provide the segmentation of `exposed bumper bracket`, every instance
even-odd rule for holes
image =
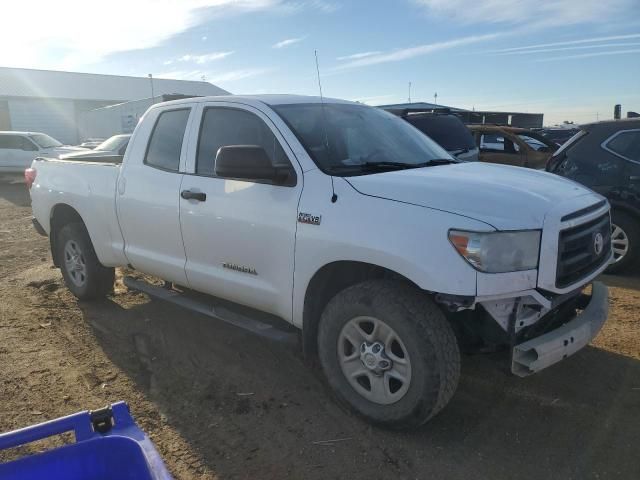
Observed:
[[[545,334],[515,346],[512,355],[512,373],[521,377],[528,376],[556,363],[573,354],[588,344],[598,333],[606,320],[608,313],[608,289],[602,282],[593,282],[591,299],[582,312],[577,315],[574,319],[562,326]]]

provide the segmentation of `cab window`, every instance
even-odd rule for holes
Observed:
[[[177,172],[179,168],[182,145],[190,109],[177,109],[162,112],[158,118],[155,125],[150,138],[145,157],[144,163],[150,166],[164,170]]]
[[[290,163],[278,140],[264,121],[254,114],[243,110],[223,107],[208,107],[204,113],[199,138],[196,165],[196,173],[200,175],[215,176],[215,159],[218,151],[221,147],[239,145],[253,145],[263,147],[272,163],[275,167],[290,167]]]

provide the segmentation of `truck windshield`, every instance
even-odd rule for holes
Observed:
[[[45,134],[38,133],[38,134],[29,135],[32,140],[41,148],[52,148],[62,146],[62,143],[55,139]]]
[[[433,141],[398,117],[379,109],[362,105],[329,103],[315,103],[311,104],[296,104],[274,105],[273,109],[277,112],[293,132],[319,168],[328,174],[340,176],[359,175],[377,172],[384,169],[409,168],[456,162],[448,153]]]

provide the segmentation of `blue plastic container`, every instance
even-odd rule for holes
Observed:
[[[62,433],[74,431],[76,443],[67,445],[13,461],[0,464],[0,480],[33,480],[37,479],[60,480],[172,480],[152,442],[136,424],[130,414],[127,404],[123,402],[117,402],[104,409],[92,412],[86,411],[0,435],[0,450],[14,447]]]

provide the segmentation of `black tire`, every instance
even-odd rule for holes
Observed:
[[[78,299],[85,300],[103,298],[113,290],[115,274],[115,269],[103,266],[99,261],[96,255],[89,236],[84,225],[80,223],[71,223],[64,226],[58,231],[55,244],[57,251],[57,257],[66,286]],[[65,249],[73,245],[73,251],[78,253],[78,259],[84,266],[83,275],[79,276],[68,264],[69,256]]]
[[[440,309],[425,293],[406,283],[387,280],[372,280],[349,287],[335,296],[327,305],[321,317],[318,336],[318,349],[320,362],[328,382],[339,399],[357,414],[378,425],[391,428],[415,428],[423,424],[435,415],[450,401],[458,384],[460,369],[460,352],[454,332]],[[342,370],[338,343],[345,325],[353,319],[364,316],[379,318],[393,330],[401,340],[410,360],[410,380],[405,394],[394,403],[382,405],[374,402],[359,393],[346,377]]]
[[[628,240],[628,251],[622,258],[608,267],[606,273],[619,273],[627,271],[633,266],[637,265],[640,254],[640,222],[639,220],[624,212],[614,210],[612,213],[612,224],[620,228]],[[612,238],[615,248],[615,239]]]

